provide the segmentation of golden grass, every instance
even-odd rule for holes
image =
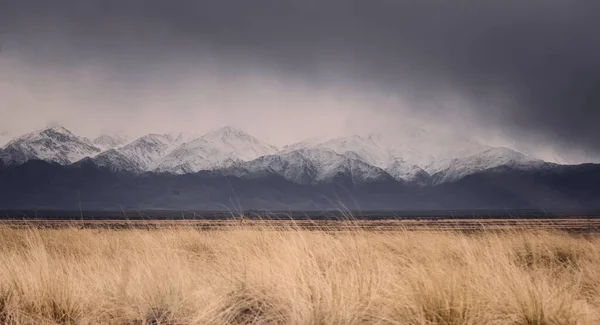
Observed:
[[[538,324],[600,324],[600,238],[571,236],[566,234],[528,230],[500,233],[482,233],[470,235],[455,233],[399,231],[383,233],[360,231],[348,233],[235,229],[203,232],[189,229],[145,230],[11,229],[0,226],[0,324],[341,324]]]

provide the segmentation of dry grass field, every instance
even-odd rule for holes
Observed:
[[[473,232],[467,233],[430,229],[386,231],[367,230],[357,227],[341,232],[289,228],[249,227],[241,224],[215,230],[201,230],[189,227],[164,227],[160,229],[122,229],[69,227],[58,229],[0,226],[0,324],[299,324],[321,325],[332,324],[520,324],[524,325],[573,324],[600,324],[600,234],[576,234],[547,229],[537,230],[533,228]]]

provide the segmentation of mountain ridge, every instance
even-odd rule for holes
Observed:
[[[161,172],[170,172],[180,174],[198,172],[204,170],[209,170],[225,168],[250,160],[278,152],[277,148],[266,143],[256,138],[241,130],[236,129],[230,126],[225,127],[209,132],[178,147],[160,160],[155,170]]]
[[[77,136],[61,126],[54,126],[13,139],[0,152],[4,165],[18,164],[37,159],[56,162],[67,165],[86,158],[96,161],[97,165],[116,171],[186,174],[214,170],[222,173],[252,178],[252,174],[273,173],[300,184],[326,182],[341,174],[347,174],[358,182],[369,182],[382,178],[392,178],[397,181],[420,186],[426,186],[454,181],[476,173],[502,166],[510,166],[518,169],[543,168],[549,164],[511,149],[483,145],[471,139],[455,138],[428,132],[421,128],[404,128],[396,131],[396,135],[373,133],[324,140],[314,139],[284,146],[281,150],[237,128],[226,126],[202,134],[188,133],[146,134],[127,143],[120,137],[108,135],[101,136],[91,141],[86,138]]]

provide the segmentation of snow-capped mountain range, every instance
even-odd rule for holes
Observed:
[[[246,161],[250,161],[259,157],[277,153],[277,148],[261,141],[254,137],[240,130],[227,126],[225,127],[208,133],[189,142],[184,143],[159,160],[155,170],[161,172],[169,172],[181,174],[190,173],[206,170],[211,170],[229,167]]]
[[[20,164],[33,159],[37,159],[64,164],[69,164],[87,157],[95,156],[103,151],[94,145],[91,141],[83,137],[76,136],[68,130],[62,127],[51,127],[45,129],[29,133],[8,142],[0,152],[0,158],[6,164]]]
[[[349,176],[352,181],[361,183],[380,180],[393,180],[419,185],[436,184],[454,181],[478,172],[499,167],[508,167],[522,170],[544,168],[551,164],[508,148],[487,146],[468,139],[444,136],[418,128],[402,129],[390,134],[373,133],[321,140],[309,140],[277,148],[241,130],[228,126],[203,134],[186,133],[148,134],[129,142],[126,138],[112,135],[103,135],[91,140],[74,134],[62,127],[54,126],[29,133],[11,140],[0,151],[0,157],[4,165],[18,165],[30,160],[41,160],[67,165],[88,161],[115,171],[139,173],[146,172],[184,174],[216,170],[224,174],[242,177],[257,177],[266,173],[279,175],[290,181],[300,184],[311,184],[330,181],[340,175]]]

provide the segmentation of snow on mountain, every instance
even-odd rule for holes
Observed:
[[[372,133],[368,134],[368,139],[387,149],[390,154],[395,160],[399,159],[409,164],[418,166],[425,171],[430,174],[435,170],[437,165],[440,161],[459,157],[468,156],[490,148],[472,139],[463,137],[457,134],[451,133],[441,130],[428,130],[423,128],[403,126],[403,127],[390,132]]]
[[[111,149],[119,148],[120,147],[127,143],[127,138],[122,136],[102,135],[92,140],[92,143],[97,147],[104,151]]]
[[[67,165],[90,156],[97,165],[108,167],[114,170],[138,172],[145,171],[169,172],[179,174],[221,169],[225,172],[246,177],[263,173],[275,173],[297,183],[306,184],[330,180],[339,175],[347,175],[357,182],[393,177],[397,180],[421,185],[436,184],[454,181],[471,174],[502,166],[524,169],[544,167],[545,162],[507,148],[483,145],[472,139],[466,139],[454,134],[407,125],[387,133],[370,133],[326,140],[312,139],[284,147],[282,151],[238,129],[227,126],[200,136],[193,133],[148,134],[124,146],[125,139],[117,136],[103,135],[91,141],[75,135],[61,127],[51,127],[24,135],[9,142],[0,152],[0,158],[7,164],[19,164],[32,159],[41,159]]]
[[[391,175],[395,180],[401,180],[423,186],[429,184],[431,176],[424,170],[418,166],[408,163],[400,158],[396,158],[393,162],[384,169],[387,173]]]
[[[143,170],[149,170],[154,169],[161,159],[168,154],[187,139],[181,134],[148,134],[118,149],[117,151]]]
[[[357,135],[337,138],[320,142],[308,141],[295,144],[285,148],[323,148],[331,150],[339,154],[359,160],[376,167],[380,167],[397,180],[402,180],[423,185],[429,183],[430,175],[436,174],[435,181],[439,183],[457,180],[470,174],[501,166],[509,166],[517,168],[524,168],[540,166],[541,161],[507,148],[495,147],[484,145],[472,139],[468,139],[457,135],[436,130],[432,131],[416,127],[404,126],[392,132],[384,133],[371,133],[361,136]]]
[[[227,126],[220,129],[208,133],[199,138],[182,145],[164,157],[157,166],[156,171],[163,172],[180,173],[186,173],[197,172],[201,170],[211,170],[228,167],[241,162],[251,160],[263,156],[272,154],[278,152],[277,148],[265,143],[250,135],[243,131]]]
[[[371,165],[383,169],[396,179],[405,181],[422,183],[428,178],[428,174],[418,166],[405,161],[399,153],[396,157],[391,147],[385,145],[380,138],[374,135],[364,136],[353,135],[355,136],[336,138],[319,143],[311,142],[302,142],[287,148],[316,148],[327,149],[339,154]]]
[[[9,142],[0,153],[0,158],[7,164],[20,164],[30,160],[36,159],[59,163],[60,164],[69,164],[80,160],[85,157],[96,156],[101,150],[93,145],[91,141],[83,137],[76,136],[68,130],[62,127],[50,127],[41,130],[35,131],[17,138]]]
[[[395,160],[388,148],[384,147],[379,143],[370,138],[366,138],[356,135],[348,137],[342,138],[337,138],[317,144],[316,147],[325,148],[329,149],[339,154],[343,154],[351,152],[356,154],[359,159],[365,162],[378,167],[387,167]]]
[[[264,173],[271,173],[279,175],[288,180],[301,184],[311,184],[317,178],[318,170],[310,160],[298,151],[290,151],[272,155],[263,156],[225,171],[225,173],[241,177],[251,177],[256,175],[260,175]]]
[[[225,168],[241,161],[236,157],[235,152],[224,151],[223,148],[217,146],[201,138],[200,138],[184,144],[173,151],[161,159],[155,170],[159,172],[167,172],[179,174],[192,173],[204,170],[211,170],[221,168]]]
[[[91,159],[97,166],[106,167],[114,171],[125,171],[137,173],[144,171],[142,167],[136,161],[114,149],[110,149],[103,152],[92,158]]]
[[[8,146],[0,150],[0,161],[2,161],[1,165],[17,165],[22,164],[30,160],[40,159],[40,158],[29,152],[22,150],[17,146]]]
[[[380,168],[371,165],[363,161],[342,155],[339,154],[332,150],[315,148],[311,149],[302,149],[298,151],[314,164],[318,172],[316,180],[328,180],[339,174],[343,174],[350,175],[354,181],[360,182],[385,178],[389,175]]]
[[[277,148],[262,141],[241,130],[228,126],[224,127],[206,134],[201,137],[202,139],[226,152],[235,154],[238,159],[245,161],[257,158],[261,156],[273,154],[279,151]]]
[[[482,151],[473,154],[440,161],[435,167],[439,169],[433,171],[434,182],[437,184],[454,181],[475,173],[502,166],[525,170],[535,168],[540,168],[550,164],[541,160],[533,158],[508,148],[502,147],[491,147]]]
[[[343,175],[351,177],[354,182],[366,182],[376,180],[392,178],[385,171],[380,168],[370,165],[362,161],[338,154],[331,150],[323,148],[305,148],[292,151],[285,151],[274,155],[264,156],[254,160],[244,163],[228,171],[228,173],[240,176],[249,176],[266,172],[277,174],[291,181],[301,184],[308,184],[329,181],[338,176]]]
[[[371,137],[386,145],[392,156],[399,161],[403,161],[406,165],[397,172],[391,167],[384,168],[391,174],[396,177],[405,173],[406,177],[417,177],[423,180],[424,174],[433,175],[436,183],[440,183],[454,181],[474,173],[501,166],[508,166],[518,168],[525,168],[529,166],[538,166],[544,162],[507,148],[487,146],[471,139],[466,139],[455,135],[432,132],[432,134],[422,133],[417,133],[412,137],[407,137],[414,142],[407,141],[404,137],[400,142],[380,135],[371,135]],[[410,166],[417,166],[421,168],[413,169],[413,173],[409,173]]]

